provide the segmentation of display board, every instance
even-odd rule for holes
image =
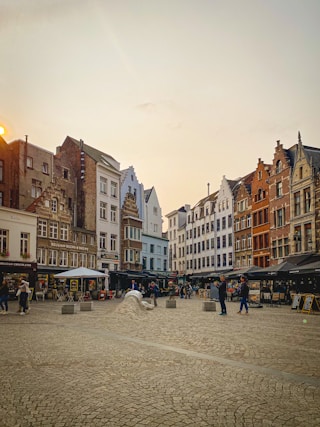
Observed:
[[[301,296],[300,294],[296,294],[293,299],[291,308],[294,309],[299,309],[300,307]]]
[[[302,312],[305,312],[310,313],[310,312],[312,309],[314,299],[314,295],[305,295],[304,300],[303,306],[302,308]]]

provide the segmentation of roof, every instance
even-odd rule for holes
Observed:
[[[67,136],[66,140],[70,140],[71,141],[81,149],[90,157],[97,163],[101,163],[115,170],[115,171],[119,172],[119,170],[115,166],[116,163],[118,163],[113,157],[84,143],[83,141],[79,141],[74,138]]]

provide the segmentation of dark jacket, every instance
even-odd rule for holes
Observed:
[[[8,296],[9,294],[9,289],[7,284],[3,285],[1,285],[0,290],[0,294],[1,298],[3,296]]]
[[[240,295],[242,297],[248,298],[249,294],[249,287],[247,283],[248,282],[244,282],[241,284]]]
[[[223,301],[226,297],[227,288],[226,283],[224,280],[222,283],[221,281],[218,287],[219,293],[219,299],[222,300],[223,298]]]

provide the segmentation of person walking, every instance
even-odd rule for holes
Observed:
[[[20,287],[19,288],[21,292],[20,291],[20,296],[19,303],[22,310],[20,313],[20,315],[24,315],[27,313],[28,307],[28,302],[29,288],[29,284],[27,281],[23,280],[22,279]]]
[[[151,292],[151,298],[153,295],[154,306],[157,307],[157,300],[159,292],[159,289],[156,283],[155,282],[151,282],[150,288]]]
[[[242,275],[241,277],[240,275],[240,283],[241,281],[240,288],[240,308],[238,312],[238,314],[241,314],[243,307],[245,307],[246,313],[248,316],[248,301],[249,291],[249,287],[247,283],[246,277]]]
[[[8,283],[6,279],[4,279],[1,285],[0,290],[0,300],[1,314],[6,315],[8,314],[8,306],[9,290]]]
[[[227,315],[225,300],[226,299],[227,287],[225,277],[226,276],[222,275],[220,277],[220,283],[217,284],[218,289],[219,293],[219,300],[221,308],[221,313],[218,314],[221,315]]]

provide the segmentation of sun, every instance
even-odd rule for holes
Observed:
[[[0,135],[3,135],[5,133],[5,129],[1,126],[0,127]]]

